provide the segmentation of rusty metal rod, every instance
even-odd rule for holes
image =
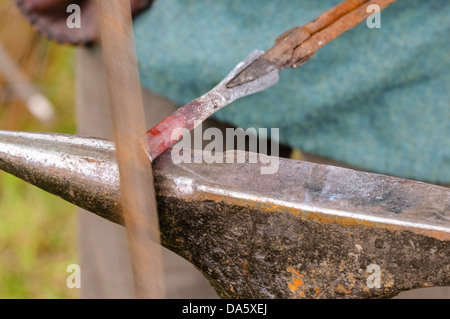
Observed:
[[[382,11],[397,0],[372,0],[358,7],[335,21],[325,29],[313,34],[313,35],[294,49],[291,60],[287,62],[287,66],[296,67],[298,62],[303,60],[306,58],[311,56],[322,47],[336,38],[340,35],[356,26],[369,17],[372,12],[366,10],[369,5],[378,5]]]
[[[338,19],[342,17],[351,12],[365,3],[366,3],[370,0],[347,0],[342,2],[334,7],[323,13],[320,16],[303,26],[308,32],[310,34],[314,34],[324,29],[329,26],[333,23]]]
[[[242,61],[218,84],[210,91],[180,108],[148,131],[146,135],[146,142],[148,146],[146,150],[150,160],[153,160],[182,137],[185,133],[190,131],[200,124],[214,113],[238,99],[261,91],[277,83],[279,78],[277,69],[253,81],[234,88],[227,88],[226,84],[234,77],[246,67],[261,56],[265,52],[257,50],[254,50]]]
[[[285,32],[275,40],[275,45],[266,51],[265,54],[248,66],[227,84],[227,88],[233,88],[240,85],[251,82],[267,73],[276,69],[281,70],[287,67],[291,67],[296,68],[307,62],[321,47],[330,42],[340,35],[356,26],[369,17],[371,13],[367,11],[368,5],[379,5],[381,11],[397,0],[346,0],[322,14],[317,18],[303,26],[299,27],[295,27]]]
[[[237,163],[235,152],[223,154],[224,159],[235,159],[232,164],[181,163],[173,164],[170,149],[154,161],[153,165],[163,245],[188,260],[204,273],[221,296],[228,298],[361,298],[388,297],[409,289],[434,286],[450,286],[450,189],[410,180],[293,160],[263,157],[255,164]],[[119,172],[115,158],[115,143],[105,140],[67,135],[0,131],[0,168],[30,183],[116,223],[124,224],[122,208],[119,198]],[[266,159],[279,160],[279,171],[273,175],[261,175],[259,170],[270,162]],[[197,157],[202,153],[191,153]]]
[[[142,136],[146,130],[143,104],[134,43],[132,21],[131,8],[129,0],[113,0],[109,1],[99,0],[96,3],[100,24],[101,40],[113,125],[114,138],[117,150],[117,159],[121,178],[120,195],[127,232],[136,294],[136,298],[164,298],[165,294],[158,216],[153,181],[152,169],[144,150]]]

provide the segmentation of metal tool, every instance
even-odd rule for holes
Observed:
[[[264,52],[256,50],[252,52],[241,62],[215,87],[212,90],[179,109],[152,128],[146,133],[148,145],[147,153],[151,161],[153,160],[182,137],[187,132],[193,129],[218,110],[238,99],[261,91],[266,89],[278,82],[278,70],[273,70],[265,74],[254,81],[232,88],[227,88],[227,83],[254,61],[260,57]]]
[[[346,0],[337,5],[302,27],[296,27],[285,32],[275,40],[275,45],[266,52],[241,72],[227,84],[227,88],[233,88],[253,81],[273,70],[281,70],[287,67],[297,68],[310,60],[316,51],[340,35],[356,26],[369,17],[373,12],[367,9],[372,5],[377,5],[381,11],[397,0]]]
[[[415,181],[335,167],[279,158],[279,173],[271,175],[260,175],[260,168],[268,162],[233,164],[174,164],[168,150],[153,162],[162,244],[189,261],[204,273],[221,297],[230,298],[359,298],[390,297],[404,290],[421,287],[450,286],[450,189]],[[119,195],[119,173],[115,158],[115,143],[105,140],[66,135],[0,131],[0,168],[30,183],[116,223],[123,224]],[[223,154],[224,158],[237,156],[237,151]]]

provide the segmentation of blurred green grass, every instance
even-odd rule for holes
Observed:
[[[65,270],[69,264],[78,263],[76,227],[76,207],[54,196],[24,182],[6,173],[0,172],[0,298],[77,298],[79,293],[76,289],[69,289],[66,285],[66,280],[69,275]],[[0,96],[0,129],[66,133],[71,134],[75,133],[74,99],[74,48],[53,43],[36,34],[25,19],[21,15],[11,0],[1,0],[0,5],[0,42],[30,80],[54,105],[58,119],[53,125],[44,125],[34,118],[27,110],[24,103],[13,96]],[[0,73],[0,89],[9,88]]]
[[[72,298],[77,296],[77,292],[66,287],[67,269],[68,264],[77,263],[76,246],[76,215],[72,205],[54,196],[24,182],[4,172],[0,176],[0,298]]]

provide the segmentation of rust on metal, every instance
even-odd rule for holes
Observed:
[[[252,81],[275,69],[281,70],[287,67],[291,67],[296,68],[309,61],[314,54],[323,46],[345,32],[356,26],[369,17],[371,12],[367,10],[368,6],[373,5],[378,5],[381,11],[397,0],[346,0],[322,14],[318,17],[305,25],[300,27],[295,27],[285,32],[275,40],[275,45],[271,48],[262,56],[247,67],[228,83],[227,87],[232,88]]]
[[[290,61],[289,60],[286,66],[297,67],[298,61],[302,61],[306,58],[309,57],[322,47],[336,38],[340,35],[356,26],[369,17],[372,12],[367,10],[367,7],[371,5],[378,5],[382,11],[384,9],[396,1],[397,0],[373,0],[367,2],[344,15],[336,20],[325,29],[313,34],[309,39],[303,42],[297,47],[294,49],[292,57]]]
[[[148,159],[143,146],[142,135],[146,131],[144,111],[133,32],[131,7],[129,0],[118,0],[112,1],[96,0],[97,10],[101,34],[101,43],[107,83],[117,161],[120,175],[120,197],[127,234],[136,295],[137,298],[165,298],[164,274],[162,262],[161,242],[157,208],[152,170],[152,166],[148,164]]]
[[[153,162],[162,244],[195,265],[209,280],[221,297],[228,298],[363,298],[390,297],[402,291],[421,287],[450,286],[450,189],[425,183],[347,169],[280,158],[278,173],[271,175],[260,175],[263,162],[226,164],[225,158],[234,158],[237,152],[224,153],[224,164],[188,163],[174,164],[169,149]],[[119,175],[114,156],[115,152],[114,144],[109,141],[65,135],[16,132],[0,132],[0,168],[31,183],[116,223],[124,224],[118,197]]]

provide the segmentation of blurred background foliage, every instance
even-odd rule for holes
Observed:
[[[0,298],[78,298],[78,290],[66,288],[67,275],[66,268],[69,264],[78,263],[76,231],[76,207],[10,175],[0,171]],[[17,130],[75,134],[74,95],[74,48],[51,42],[36,33],[26,20],[22,17],[12,0],[0,0],[0,44],[26,76],[27,80],[49,99],[55,108],[56,120],[51,124],[44,124],[35,118],[28,110],[24,101],[20,99],[0,72],[0,130]]]

